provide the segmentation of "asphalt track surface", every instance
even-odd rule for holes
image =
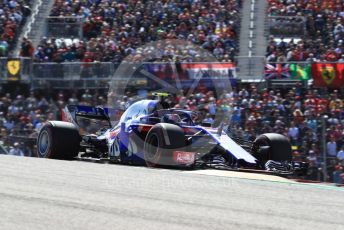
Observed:
[[[344,190],[336,187],[317,185],[306,185],[268,177],[264,179],[244,178],[234,173],[203,175],[207,172],[149,169],[150,168],[72,161],[64,161],[30,158],[13,157],[0,155],[0,229],[59,229],[164,229],[326,229],[344,229]]]

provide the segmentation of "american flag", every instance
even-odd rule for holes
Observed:
[[[265,67],[265,79],[281,79],[290,78],[290,68],[288,63],[267,63]]]

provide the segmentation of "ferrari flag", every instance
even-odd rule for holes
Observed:
[[[7,62],[7,79],[10,81],[16,81],[20,80],[21,64],[20,59],[8,59]]]
[[[344,63],[313,63],[312,66],[312,74],[314,82],[314,87],[319,87],[340,88],[344,86]]]

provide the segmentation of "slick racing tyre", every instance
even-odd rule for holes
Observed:
[[[173,151],[182,149],[185,145],[186,140],[185,135],[183,129],[176,125],[167,123],[160,123],[153,126],[148,133],[145,140],[144,149],[144,158],[145,162],[148,167],[155,167],[160,165],[171,166],[176,165],[173,160]]]
[[[80,144],[81,138],[77,129],[74,124],[68,122],[56,121],[48,121],[41,129],[38,136],[37,143],[37,156],[41,158],[48,158],[57,159],[70,160],[77,156],[79,151]]]
[[[253,154],[259,161],[263,166],[268,160],[278,161],[279,162],[283,162],[288,161],[289,163],[292,159],[291,149],[291,145],[287,137],[284,136],[280,134],[272,133],[267,133],[261,135],[257,137],[253,144],[252,148]]]

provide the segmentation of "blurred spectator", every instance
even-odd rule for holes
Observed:
[[[295,126],[294,122],[291,122],[291,127],[289,128],[288,135],[290,138],[292,142],[293,145],[294,143],[294,146],[297,142],[299,137],[299,128]]]
[[[327,144],[327,153],[329,157],[336,157],[337,153],[337,144],[335,140],[335,137],[333,136],[331,136],[330,140]]]
[[[25,57],[31,57],[33,56],[34,48],[31,41],[25,37],[24,37],[22,42],[21,45],[21,51],[20,56]]]
[[[333,173],[333,182],[337,184],[341,184],[343,183],[343,179],[342,179],[341,175],[343,172],[343,167],[339,164],[338,163],[335,167],[335,169]]]
[[[204,118],[202,122],[205,123],[211,124],[211,126],[214,122],[214,120],[210,114],[208,113],[205,118]]]
[[[18,142],[14,143],[14,144],[12,149],[10,149],[9,154],[9,155],[20,156],[24,156],[24,154],[22,150],[21,150]]]
[[[344,159],[344,145],[343,145],[340,150],[337,154],[337,156],[338,160],[343,161]]]

